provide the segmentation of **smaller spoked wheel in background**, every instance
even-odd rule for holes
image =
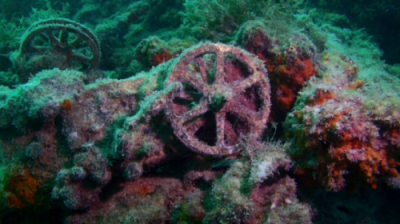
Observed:
[[[38,22],[32,25],[25,33],[23,37],[23,41],[20,48],[20,56],[26,56],[39,57],[54,54],[61,57],[60,68],[72,68],[82,70],[87,70],[96,68],[98,66],[100,59],[100,47],[99,42],[95,35],[87,28],[73,21],[65,19],[51,19]],[[60,57],[54,57],[55,60]]]
[[[182,84],[182,88],[173,93],[166,106],[166,113],[174,130],[175,135],[188,147],[192,150],[206,155],[220,156],[232,154],[240,150],[239,142],[242,137],[258,138],[262,133],[268,120],[270,109],[270,88],[267,76],[267,72],[262,63],[249,53],[238,48],[221,44],[203,44],[183,54],[173,69],[167,81],[167,85],[178,82]]]

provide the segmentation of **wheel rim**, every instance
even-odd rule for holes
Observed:
[[[86,65],[85,70],[93,69],[98,66],[100,59],[100,45],[98,40],[94,34],[87,28],[73,21],[65,19],[51,19],[47,20],[41,21],[32,25],[26,32],[23,37],[23,41],[20,48],[21,55],[42,55],[54,52],[65,56],[64,64],[66,68],[68,63],[72,62]]]
[[[270,108],[270,88],[266,71],[262,63],[246,52],[238,48],[220,44],[202,44],[183,55],[173,69],[166,83],[182,82],[182,88],[171,95],[166,106],[167,116],[171,123],[175,134],[187,147],[197,152],[209,155],[220,156],[232,154],[240,150],[239,139],[245,137],[258,138],[262,133],[268,120]]]

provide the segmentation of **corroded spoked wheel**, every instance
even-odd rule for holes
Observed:
[[[64,61],[62,64],[64,68],[79,67],[83,70],[93,69],[97,67],[100,59],[100,47],[99,42],[93,33],[87,28],[73,21],[65,19],[51,19],[47,20],[41,21],[32,25],[26,32],[23,37],[23,41],[21,45],[20,52],[21,55],[33,55],[35,56],[53,53],[64,56]]]
[[[167,81],[167,85],[177,82],[183,84],[181,89],[173,93],[166,106],[166,114],[172,125],[176,136],[188,147],[194,151],[209,155],[220,156],[232,154],[240,150],[239,143],[240,138],[245,137],[258,138],[262,133],[267,122],[270,110],[270,88],[266,71],[261,61],[248,53],[238,48],[221,44],[203,44],[183,54],[173,69]]]

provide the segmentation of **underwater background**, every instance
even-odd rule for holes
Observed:
[[[400,116],[400,0],[342,0],[171,0],[115,1],[75,0],[55,1],[0,0],[0,223],[187,223],[354,224],[396,224],[400,223]]]

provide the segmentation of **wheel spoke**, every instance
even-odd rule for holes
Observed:
[[[217,113],[216,114],[216,120],[217,126],[216,124],[217,130],[217,145],[222,145],[225,139],[225,129],[226,113],[224,112],[219,112]]]
[[[203,117],[199,116],[190,121],[189,123],[185,125],[185,127],[187,131],[190,136],[194,136],[197,131],[204,125],[205,121],[205,119]]]
[[[60,42],[59,42],[52,32],[53,31],[47,31],[46,33],[49,38],[50,42],[51,43],[53,47],[58,46]]]
[[[231,112],[237,115],[241,118],[245,120],[249,120],[251,118],[257,118],[258,116],[257,112],[256,112],[245,107],[237,101],[234,99],[231,101],[230,101],[228,106],[226,106],[230,109],[229,112]]]
[[[93,63],[92,62],[92,59],[89,58],[85,56],[77,54],[73,54],[75,55],[72,55],[72,60],[83,62],[89,64]]]
[[[195,118],[204,114],[208,111],[207,103],[204,99],[200,104],[196,106],[191,110],[187,112],[186,111],[183,115],[182,114],[178,120],[178,123],[181,125],[185,125],[183,124]]]
[[[194,100],[192,96],[186,93],[188,92],[184,91],[176,91],[178,92],[174,93],[174,99],[180,99],[188,101],[192,101]]]
[[[241,93],[245,91],[247,89],[251,87],[259,81],[256,76],[252,75],[251,75],[237,84],[233,86],[233,91],[236,93]]]
[[[79,48],[81,44],[83,41],[82,39],[78,38],[75,40],[70,44],[68,46],[71,50],[74,49]]]
[[[198,77],[197,77],[192,74],[186,73],[184,76],[184,78],[186,81],[200,92],[207,92],[207,85],[203,80]]]
[[[62,44],[64,45],[62,46],[67,46],[68,44],[69,32],[68,32],[64,30],[63,29],[60,33],[60,37],[59,39],[61,43]]]
[[[220,84],[224,83],[224,79],[225,73],[224,69],[225,57],[225,53],[220,51],[218,51],[217,54],[216,72],[215,78],[215,82],[216,84]]]
[[[51,48],[44,46],[33,46],[35,45],[31,46],[31,50],[35,52],[45,53],[51,51]]]
[[[43,40],[48,43],[50,42],[49,37],[44,34],[45,33],[40,33],[40,38]]]
[[[205,83],[209,83],[208,76],[208,71],[207,66],[203,57],[198,57],[200,58],[196,58],[196,61],[199,67],[201,75],[202,75],[203,80]]]

